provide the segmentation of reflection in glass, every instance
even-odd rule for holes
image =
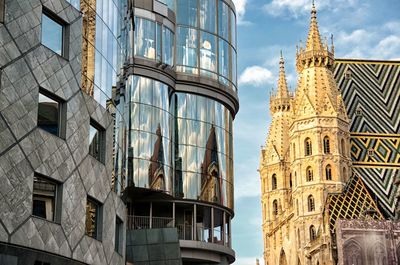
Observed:
[[[214,0],[200,0],[200,28],[213,33],[216,33],[216,1]]]
[[[229,8],[226,3],[222,1],[218,1],[218,28],[219,36],[222,36],[225,40],[229,40]]]
[[[236,38],[236,17],[233,11],[234,10],[230,10],[230,17],[231,33],[231,41],[230,43],[236,48],[237,41]]]
[[[198,19],[197,12],[197,0],[177,0],[177,24],[185,25],[190,26],[197,27],[197,17]]]
[[[163,46],[162,44],[163,50],[163,62],[168,65],[172,66],[174,65],[173,61],[174,55],[174,33],[169,29],[165,27],[163,27]]]
[[[104,152],[103,147],[104,149],[103,142],[103,134],[104,132],[97,129],[94,125],[90,124],[89,133],[89,154],[91,155],[98,160],[98,161],[103,162],[104,158],[103,153]]]
[[[200,44],[200,67],[204,70],[208,70],[206,71],[202,71],[202,75],[210,76],[211,77],[216,78],[216,74],[212,74],[216,72],[217,72],[216,51],[217,51],[216,42],[216,38],[214,35],[201,31]]]
[[[42,35],[41,40],[42,44],[46,46],[55,52],[60,55],[62,55],[63,43],[63,26],[44,14],[42,14]]]
[[[48,132],[57,136],[59,136],[59,132],[60,116],[60,103],[48,97],[41,93],[39,93],[38,116],[38,127]]]
[[[197,66],[198,68],[198,61],[197,57],[198,47],[197,30],[195,29],[181,27],[177,27],[177,65],[180,65],[179,70],[183,72],[187,73],[198,74]]]
[[[39,177],[35,175],[34,177],[33,190],[33,202],[32,215],[46,219],[50,221],[54,221],[55,213],[55,204],[57,189],[57,185],[54,183],[43,178]]]
[[[87,198],[86,213],[86,219],[85,234],[89,236],[96,239],[98,238],[98,225],[99,213],[100,207],[98,203],[91,199]]]
[[[219,74],[223,77],[219,80],[226,85],[228,85],[228,80],[230,76],[229,72],[231,67],[230,68],[229,59],[230,57],[229,53],[230,47],[228,43],[224,40],[223,39],[219,39]]]
[[[156,50],[155,27],[155,23],[152,21],[146,19],[135,17],[135,40],[134,55],[144,57],[144,58],[155,59],[156,54]]]

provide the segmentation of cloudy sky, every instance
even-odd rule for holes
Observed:
[[[260,146],[264,144],[270,120],[269,111],[269,93],[276,83],[279,69],[278,64],[281,49],[285,57],[288,82],[294,91],[296,80],[296,73],[294,68],[296,45],[302,40],[306,40],[310,18],[311,0],[233,0],[236,5],[238,16],[238,38],[239,48],[238,63],[240,110],[235,120],[235,217],[233,221],[233,237],[237,260],[234,265],[254,265],[257,257],[263,265],[262,258],[263,246],[261,228],[260,190],[258,170]],[[331,34],[334,34],[336,58],[400,59],[400,0],[316,0],[318,20],[321,34],[329,39]]]

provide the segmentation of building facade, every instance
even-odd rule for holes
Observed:
[[[296,66],[299,75],[295,95],[288,91],[285,77],[283,57],[280,63],[280,74],[277,91],[270,99],[270,108],[272,120],[266,143],[261,152],[260,166],[263,218],[264,256],[265,264],[337,264],[344,256],[352,258],[352,254],[344,254],[343,241],[337,237],[337,224],[342,219],[359,219],[368,215],[373,219],[381,220],[394,217],[396,206],[396,195],[397,187],[391,184],[395,182],[398,171],[398,124],[399,120],[396,116],[398,97],[392,95],[397,93],[399,81],[398,69],[395,62],[363,62],[352,60],[335,60],[333,42],[331,47],[321,41],[317,23],[315,6],[313,5],[309,32],[306,47],[299,47],[296,56]],[[377,105],[383,109],[382,121],[371,114]],[[370,251],[371,260],[379,260],[380,251]],[[369,104],[369,99],[375,103]]]
[[[116,9],[109,9],[114,3],[109,5],[108,1],[96,1],[34,0],[0,0],[0,77],[0,179],[2,183],[0,194],[0,264],[125,264],[125,233],[126,207],[112,186],[114,142],[114,114],[109,107],[112,102],[112,88],[116,83],[117,59],[111,56],[117,49],[113,40],[119,30],[114,22],[118,21]],[[103,9],[100,3],[107,3],[107,8]]]
[[[234,253],[231,247],[231,221],[233,215],[233,146],[232,123],[238,108],[236,65],[236,17],[232,0],[199,0],[155,1],[130,1],[124,27],[127,52],[123,67],[123,79],[117,89],[119,107],[124,108],[124,126],[125,137],[120,145],[125,147],[119,159],[116,175],[120,183],[124,183],[124,198],[128,204],[127,261],[131,263],[168,260],[174,264],[210,263],[227,264],[234,262]],[[150,241],[151,237],[161,237],[159,242]],[[156,256],[155,249],[162,249]]]

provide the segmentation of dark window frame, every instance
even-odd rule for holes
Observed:
[[[89,142],[89,155],[90,155],[98,161],[103,164],[105,164],[106,150],[106,129],[104,128],[97,122],[93,119],[90,119],[89,130],[89,140],[90,142],[90,127],[92,127],[97,130],[97,131],[99,135],[99,145],[98,149],[99,154],[98,156],[94,155],[91,151],[91,143]]]
[[[327,136],[325,136],[323,140],[324,150],[324,154],[329,154],[331,153],[330,146],[330,138]]]
[[[275,200],[273,202],[273,215],[276,216],[278,215],[278,202],[279,201]]]
[[[47,132],[60,138],[65,139],[66,137],[66,132],[67,112],[67,105],[66,101],[54,94],[40,87],[39,89],[38,98],[38,118],[37,127]],[[58,134],[54,134],[40,127],[39,122],[39,94],[41,94],[57,102],[58,104]]]
[[[307,200],[308,202],[308,211],[311,212],[315,211],[315,201],[313,196],[311,195],[309,195]]]
[[[38,216],[33,214],[33,206],[35,198],[41,198],[46,197],[45,195],[41,195],[35,194],[34,184],[33,186],[32,197],[32,211],[31,215],[35,217],[59,224],[61,223],[62,201],[63,188],[61,183],[55,180],[41,174],[35,172],[33,182],[34,182],[35,177],[46,181],[54,185],[55,185],[56,189],[54,192],[53,207],[53,216],[52,220]]]
[[[276,190],[277,188],[277,181],[276,174],[273,174],[271,180],[271,190]]]
[[[55,13],[49,9],[45,7],[42,8],[41,21],[41,26],[42,28],[43,27],[43,23],[42,19],[43,15],[47,16],[50,19],[61,26],[62,28],[62,39],[61,41],[62,45],[61,50],[61,54],[59,54],[55,51],[53,50],[49,47],[42,43],[42,36],[43,30],[41,27],[41,32],[40,38],[41,44],[54,52],[55,54],[68,60],[69,56],[69,52],[70,28],[69,24]]]
[[[325,167],[325,171],[326,179],[327,180],[331,181],[332,179],[332,168],[330,164],[329,164]]]
[[[305,156],[311,156],[312,154],[312,142],[310,138],[306,138],[304,143],[305,145]]]

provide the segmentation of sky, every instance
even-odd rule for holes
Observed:
[[[303,46],[307,37],[312,0],[233,0],[236,6],[238,18],[238,61],[240,109],[235,119],[234,126],[235,184],[235,216],[233,220],[233,247],[236,253],[236,260],[235,265],[255,265],[256,258],[260,258],[260,264],[263,265],[263,258],[262,223],[260,201],[260,179],[257,171],[259,164],[260,147],[265,143],[270,122],[269,103],[269,96],[271,89],[275,87],[278,79],[280,50],[282,50],[286,63],[287,81],[293,91],[295,89],[297,74],[295,70],[295,57],[296,47],[303,39]],[[330,35],[334,34],[335,58],[391,59],[400,60],[400,0],[315,0],[319,27],[322,37],[327,37],[330,41]]]

